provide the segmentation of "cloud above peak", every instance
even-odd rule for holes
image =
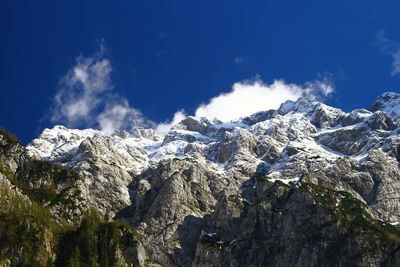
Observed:
[[[53,113],[52,111],[51,122],[63,122],[70,127],[82,123],[88,123],[91,118],[93,110],[95,110],[101,102],[101,96],[103,92],[112,90],[112,87],[110,79],[111,67],[110,61],[104,57],[104,49],[102,46],[99,51],[94,56],[86,58],[81,56],[76,59],[76,65],[67,72],[67,73],[60,81],[59,89],[54,98]]]
[[[230,92],[224,93],[212,98],[208,103],[201,104],[196,110],[194,115],[197,117],[205,117],[211,121],[215,119],[225,122],[228,122],[243,117],[248,116],[260,111],[264,111],[272,109],[277,109],[284,102],[288,100],[294,101],[301,97],[305,97],[311,100],[317,100],[321,101],[334,92],[334,86],[330,74],[326,73],[322,75],[320,73],[317,80],[307,82],[302,86],[291,83],[287,83],[283,80],[276,80],[271,84],[265,83],[259,78],[234,83]],[[184,110],[179,110],[174,115],[172,121],[159,124],[156,129],[160,132],[166,134],[175,125],[187,117]]]
[[[54,123],[61,123],[69,127],[95,127],[109,133],[119,129],[130,129],[137,126],[154,126],[153,122],[145,118],[141,112],[137,109],[130,107],[128,100],[114,92],[111,77],[112,67],[110,61],[106,56],[106,50],[102,44],[99,50],[92,57],[77,56],[75,65],[61,78],[58,90],[54,98],[53,104],[50,110],[51,115],[50,120]]]
[[[129,130],[135,127],[154,128],[157,124],[148,119],[143,115],[139,109],[134,108],[130,107],[127,100],[119,97],[114,103],[108,103],[103,111],[97,116],[96,120],[100,129],[105,132],[109,134],[113,133],[116,130]]]
[[[195,116],[201,117],[205,117],[211,120],[216,119],[223,121],[229,121],[253,114],[257,112],[272,109],[276,109],[284,102],[288,100],[296,100],[301,97],[307,97],[313,100],[318,100],[331,94],[335,90],[332,84],[327,78],[306,83],[304,86],[288,83],[282,80],[276,80],[271,84],[266,84],[258,78],[252,81],[244,81],[233,84],[231,92],[221,94],[211,99],[208,103],[200,105],[195,112]]]
[[[71,128],[96,128],[108,133],[112,133],[116,130],[129,130],[136,127],[154,128],[160,132],[166,134],[175,125],[187,117],[184,110],[178,110],[170,121],[157,124],[145,117],[139,109],[132,107],[127,99],[115,92],[111,79],[112,66],[110,61],[106,56],[105,48],[101,45],[99,51],[90,57],[78,56],[75,63],[60,80],[59,87],[50,110],[50,120],[54,123],[60,123]],[[227,122],[259,112],[271,109],[276,109],[284,102],[288,100],[296,100],[301,97],[307,97],[313,100],[320,100],[333,93],[334,89],[329,75],[320,75],[318,79],[301,85],[286,82],[282,80],[276,80],[269,84],[262,81],[259,77],[234,83],[230,92],[222,93],[212,98],[206,103],[199,105],[193,114],[198,117],[205,117],[211,120],[215,119]]]

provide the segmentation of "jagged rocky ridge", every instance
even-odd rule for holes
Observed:
[[[212,122],[204,118],[188,117],[164,135],[150,129],[134,129],[130,131],[118,131],[110,135],[92,129],[74,130],[59,126],[46,130],[28,145],[25,153],[14,153],[22,156],[14,157],[8,148],[2,154],[3,163],[23,186],[21,192],[35,199],[35,190],[45,185],[31,169],[32,162],[44,162],[78,175],[79,179],[65,179],[57,185],[57,194],[69,200],[68,214],[62,214],[64,204],[51,206],[51,212],[57,220],[67,221],[71,218],[82,218],[85,209],[91,207],[108,216],[128,222],[142,238],[131,247],[139,252],[129,261],[152,266],[394,266],[400,264],[400,231],[396,228],[400,221],[400,94],[386,93],[379,97],[369,110],[360,109],[347,113],[324,104],[303,99],[285,102],[279,109],[262,112],[230,123]],[[35,200],[45,206],[49,201]]]

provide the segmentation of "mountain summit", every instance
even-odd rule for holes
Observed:
[[[114,248],[124,264],[146,266],[393,266],[400,264],[400,232],[397,227],[400,222],[400,94],[386,93],[378,97],[370,109],[358,109],[348,112],[302,98],[284,103],[276,110],[263,111],[231,122],[210,121],[206,118],[188,117],[175,126],[165,135],[154,130],[137,128],[108,134],[92,129],[78,130],[57,126],[46,130],[25,148],[7,138],[3,132],[0,176],[4,183],[15,184],[18,194],[35,201],[35,192],[50,184],[48,172],[36,173],[33,164],[48,164],[53,172],[59,169],[65,172],[59,180],[52,180],[51,184],[57,195],[76,203],[67,210],[64,202],[56,205],[42,199],[38,203],[49,210],[56,222],[65,221],[72,227],[83,223],[88,208],[98,211],[103,216],[127,223],[134,229],[136,245]],[[73,255],[57,253],[58,240],[49,246],[51,262],[71,264]],[[0,245],[0,255],[14,265],[22,261],[17,252],[3,254]],[[68,214],[64,216],[59,215],[63,208]],[[76,174],[80,179],[66,179]]]

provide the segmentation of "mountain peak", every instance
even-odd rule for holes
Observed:
[[[390,92],[386,92],[379,96],[373,104],[370,109],[370,110],[374,112],[379,110],[387,113],[390,118],[396,123],[400,123],[400,93]]]
[[[301,256],[316,252],[315,257],[305,257],[300,264],[310,266],[320,265],[323,260],[332,256],[347,260],[342,266],[369,266],[371,256],[380,264],[400,247],[400,231],[388,224],[400,225],[400,125],[394,123],[390,116],[397,116],[400,106],[398,94],[388,93],[379,97],[375,108],[371,111],[360,109],[347,113],[319,102],[303,98],[283,103],[279,109],[264,111],[230,122],[211,121],[205,118],[188,117],[176,125],[165,135],[151,129],[135,128],[129,131],[120,130],[110,134],[91,129],[78,130],[59,126],[47,129],[27,146],[28,154],[47,163],[76,172],[82,179],[73,184],[78,190],[80,205],[97,209],[103,213],[123,219],[131,224],[143,238],[143,246],[155,266],[178,266],[263,265],[267,264],[295,266]],[[292,256],[282,256],[276,248],[276,239]],[[18,151],[13,166],[22,173],[28,166],[16,166],[20,159]],[[324,251],[320,244],[331,244],[333,250]],[[351,244],[352,249],[337,252],[336,248],[349,247],[343,244]],[[308,241],[309,251],[305,253],[303,244]],[[339,265],[328,261],[324,266]],[[387,240],[394,235],[394,243]],[[379,251],[373,257],[370,251]],[[65,187],[59,187],[61,193]]]

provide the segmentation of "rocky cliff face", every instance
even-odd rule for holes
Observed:
[[[264,111],[230,123],[212,122],[204,118],[188,117],[173,128],[166,136],[150,129],[134,129],[130,131],[118,131],[110,135],[94,130],[74,130],[59,126],[46,130],[28,146],[24,154],[24,148],[4,149],[1,156],[4,165],[30,190],[49,186],[37,172],[30,173],[32,162],[39,165],[46,161],[52,166],[77,174],[79,179],[63,175],[52,188],[66,199],[79,194],[79,201],[71,206],[68,212],[72,217],[82,218],[85,208],[91,207],[110,217],[128,222],[142,239],[140,246],[143,251],[140,263],[152,266],[393,266],[399,265],[400,232],[397,227],[400,220],[400,94],[386,93],[379,97],[370,110],[360,109],[347,113],[321,103],[300,99],[295,102],[287,101],[277,110]],[[61,218],[60,211],[55,202],[50,210],[57,218]]]

